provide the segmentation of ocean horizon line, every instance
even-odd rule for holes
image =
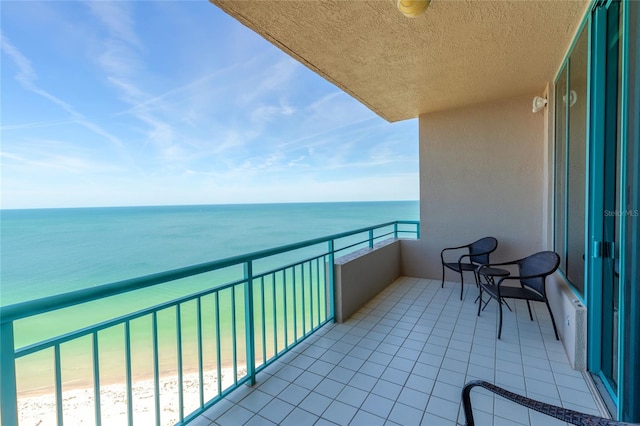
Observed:
[[[276,206],[287,205],[310,205],[333,204],[356,204],[379,203],[392,203],[415,202],[419,202],[419,199],[404,199],[400,200],[368,200],[338,201],[294,201],[272,202],[249,202],[227,203],[205,203],[183,204],[159,204],[137,205],[133,204],[129,205],[105,205],[83,206],[36,207],[0,207],[0,212],[7,211],[49,210],[70,210],[93,209],[116,209],[139,208],[188,207],[241,206],[265,206],[272,205]]]

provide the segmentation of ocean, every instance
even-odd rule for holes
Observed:
[[[292,204],[219,205],[1,210],[0,302],[2,306],[229,257],[396,220],[419,220],[419,201],[395,202],[306,203]],[[90,324],[139,308],[142,299],[149,303],[175,297],[175,284],[169,283],[142,294],[138,292],[117,296],[111,304],[94,302],[81,309],[67,309],[17,322],[15,336],[18,347],[74,330],[85,320]],[[18,367],[23,392],[50,391],[50,384],[41,383],[43,377],[50,377],[51,361],[48,353],[21,358]],[[79,378],[90,359],[83,361],[79,358],[82,351],[77,344],[62,350],[70,354],[71,373],[65,373],[70,381],[74,376],[72,367],[77,367]],[[101,347],[120,348],[123,339],[116,330],[111,338],[107,332],[101,339]],[[111,370],[117,371],[122,366],[112,365]],[[106,366],[102,373],[107,375],[110,367]],[[172,333],[168,324],[166,334]]]
[[[1,249],[0,302],[2,306],[97,285],[136,277],[333,234],[395,220],[419,220],[419,205],[417,201],[397,202],[365,202],[178,206],[2,210],[0,236]]]

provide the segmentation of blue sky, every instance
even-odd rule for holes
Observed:
[[[385,200],[418,200],[418,126],[415,120],[389,124],[362,105],[209,3],[202,1],[99,1],[90,3],[71,1],[1,1],[1,132],[2,208],[336,201]]]

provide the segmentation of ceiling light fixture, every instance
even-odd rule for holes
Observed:
[[[395,0],[396,6],[401,13],[402,13],[407,17],[413,18],[422,15],[426,10],[430,4],[431,0]]]

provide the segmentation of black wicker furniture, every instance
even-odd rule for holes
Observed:
[[[521,259],[509,262],[481,265],[477,271],[477,276],[488,275],[485,269],[511,265],[517,265],[518,275],[503,276],[496,280],[492,279],[484,281],[478,278],[480,294],[479,293],[480,302],[478,306],[478,316],[481,309],[483,291],[498,301],[499,309],[499,323],[498,340],[501,336],[502,324],[502,305],[507,298],[526,300],[530,318],[533,322],[533,318],[529,301],[536,301],[545,303],[549,312],[553,326],[556,339],[559,339],[556,324],[546,294],[546,277],[555,272],[559,265],[561,259],[557,253],[550,251],[542,251]],[[512,280],[518,282],[519,286],[504,285]]]
[[[460,274],[461,280],[461,291],[460,298],[462,301],[464,286],[464,272],[474,272],[474,277],[476,280],[476,284],[478,284],[475,272],[478,266],[489,263],[489,254],[496,250],[498,243],[497,239],[493,237],[484,237],[472,243],[462,246],[446,248],[441,251],[442,273],[442,282],[441,287],[444,288],[445,272],[445,268],[452,270]],[[445,252],[457,250],[461,251],[466,249],[466,253],[460,256],[456,262],[446,262],[444,257]]]
[[[584,426],[631,426],[631,423],[620,422],[606,418],[591,415],[545,403],[511,392],[503,388],[481,380],[467,382],[462,391],[462,402],[467,426],[475,426],[470,397],[471,388],[478,386],[488,390],[517,404],[570,424]]]

